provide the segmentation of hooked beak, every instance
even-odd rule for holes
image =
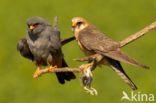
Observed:
[[[32,32],[33,31],[35,27],[36,26],[30,25],[29,28]]]
[[[74,31],[76,26],[76,23],[74,22],[72,22],[72,31]]]

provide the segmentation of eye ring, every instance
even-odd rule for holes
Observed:
[[[79,26],[84,23],[80,21],[76,23],[78,24],[77,25]]]
[[[28,24],[28,27],[33,26],[35,27],[39,25],[39,23],[34,23],[36,24]]]
[[[38,23],[33,24],[34,27],[36,27],[40,24]]]

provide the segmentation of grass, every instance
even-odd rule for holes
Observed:
[[[42,102],[49,103],[61,103],[65,102],[72,103],[87,103],[85,102],[94,103],[115,103],[113,102],[119,103],[121,102],[122,90],[130,92],[131,90],[127,85],[123,83],[121,79],[109,68],[105,66],[101,68],[97,68],[94,73],[94,77],[93,86],[98,90],[99,94],[98,96],[91,96],[85,93],[80,84],[79,80],[79,76],[77,73],[77,79],[63,86],[57,83],[55,75],[48,74],[36,80],[32,79],[32,75],[35,70],[34,64],[20,56],[16,49],[16,45],[19,39],[25,36],[26,32],[26,22],[27,18],[34,16],[39,16],[43,17],[52,22],[54,16],[57,15],[59,18],[59,25],[61,32],[61,37],[64,38],[73,35],[71,29],[71,18],[76,16],[80,16],[84,17],[99,28],[102,31],[115,40],[120,40],[135,32],[139,30],[145,26],[156,20],[155,10],[156,10],[156,0],[143,0],[139,1],[133,0],[129,1],[125,0],[120,0],[116,1],[112,0],[95,0],[97,1],[89,0],[81,0],[77,1],[69,0],[26,0],[27,1],[16,0],[12,1],[8,0],[3,0],[0,4],[0,36],[1,34],[0,43],[1,44],[0,51],[0,83],[1,81],[0,90],[0,103],[44,103]],[[145,70],[124,64],[123,66],[128,74],[136,84],[141,92],[146,93],[152,93],[156,95],[156,88],[155,90],[156,83],[155,79],[156,75],[156,65],[155,61],[156,53],[155,45],[156,43],[155,38],[156,38],[154,30],[135,42],[130,44],[123,48],[126,53],[135,58],[141,62],[147,64],[152,68],[149,70]],[[65,58],[70,66],[75,67],[81,64],[73,61],[74,58],[83,57],[84,55],[80,50],[75,41],[63,47],[63,51],[65,55]],[[124,101],[126,103],[129,101]]]

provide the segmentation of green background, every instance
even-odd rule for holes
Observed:
[[[83,89],[80,84],[79,78],[79,74],[77,74],[77,79],[73,81],[69,82],[64,85],[61,85],[58,83],[54,74],[47,74],[43,76],[38,79],[33,79],[32,75],[36,68],[34,64],[30,61],[22,57],[16,50],[16,45],[19,39],[25,36],[26,32],[26,22],[27,18],[34,16],[40,16],[47,19],[52,23],[53,17],[57,15],[59,18],[59,25],[61,32],[61,37],[63,38],[68,37],[73,35],[71,28],[71,18],[77,16],[81,16],[85,18],[95,25],[102,31],[115,40],[121,40],[131,34],[134,33],[156,20],[156,0],[24,0],[26,1],[18,0],[1,0],[0,5],[0,64],[0,103],[105,103],[118,103],[123,102],[125,103],[129,101],[121,101],[122,91],[126,91],[129,95],[131,90],[109,67],[103,66],[101,68],[97,68],[94,72],[94,78],[93,85],[98,91],[98,96],[92,96],[86,93]],[[137,60],[150,66],[151,68],[150,70],[146,70],[128,65],[123,63],[123,66],[128,74],[136,84],[139,89],[135,92],[147,93],[151,93],[156,96],[156,51],[155,47],[156,43],[156,31],[152,31],[140,39],[130,44],[123,48],[124,51],[131,56],[137,59]],[[71,67],[78,67],[81,63],[72,60],[75,58],[83,57],[84,55],[80,50],[76,42],[74,41],[69,44],[63,47],[63,51],[65,55],[65,58]]]

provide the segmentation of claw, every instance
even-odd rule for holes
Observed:
[[[33,76],[33,78],[38,78],[41,72],[40,70],[40,66],[39,68],[38,66]]]
[[[56,64],[55,66],[51,66],[47,67],[48,71],[51,72],[55,69],[57,69],[57,68]]]
[[[97,95],[98,94],[96,88],[95,90],[92,86],[91,88],[92,79],[93,81],[93,76],[91,71],[92,69],[92,65],[93,67],[92,63],[90,63],[88,64],[83,65],[79,68],[82,68],[82,71],[81,82],[86,92],[91,94],[92,95]]]

